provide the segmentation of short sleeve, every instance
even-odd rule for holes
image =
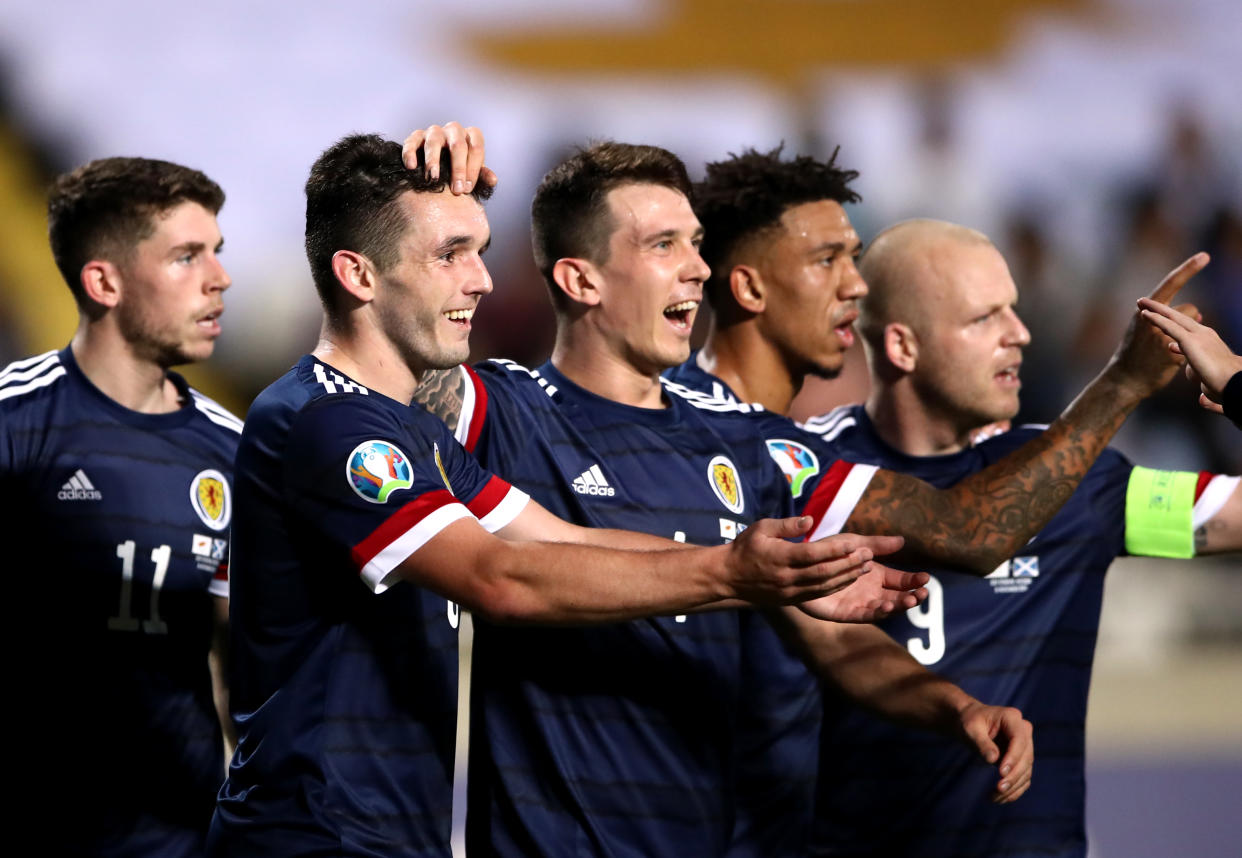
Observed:
[[[402,420],[390,409],[356,394],[325,398],[309,405],[299,416],[290,433],[284,457],[285,483],[289,507],[311,528],[348,553],[358,574],[375,593],[382,592],[397,580],[397,566],[448,526],[461,518],[487,516],[518,500],[508,498],[508,485],[482,471],[461,468],[458,460],[466,458],[447,433],[429,433],[413,420]],[[462,500],[455,493],[444,459],[449,458]]]

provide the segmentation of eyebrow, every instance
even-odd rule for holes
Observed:
[[[857,253],[861,251],[863,246],[861,240],[856,240],[851,245],[841,242],[826,242],[818,245],[812,248],[808,251],[808,255],[816,256],[826,251],[831,251],[834,253],[839,253],[848,250],[852,253]]]
[[[437,256],[448,252],[470,246],[477,240],[475,236],[466,234],[450,236],[436,246],[433,251],[433,255]],[[485,252],[490,246],[491,242],[491,237],[489,234],[486,239],[482,244],[479,251],[481,253]]]
[[[187,252],[196,253],[200,252],[206,249],[207,245],[203,242],[199,241],[188,241],[173,246],[170,250],[171,254],[181,255]],[[215,252],[219,252],[223,246],[223,240],[222,238],[215,248]]]
[[[641,240],[641,244],[649,244],[661,240],[676,238],[680,233],[679,229],[671,228],[646,235]],[[703,238],[705,232],[704,228],[700,226],[691,235],[691,240]]]

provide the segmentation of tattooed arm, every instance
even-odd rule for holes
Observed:
[[[898,533],[906,538],[901,560],[944,563],[986,576],[1043,528],[1070,495],[1129,414],[1142,399],[1164,386],[1177,372],[1181,361],[1167,349],[1168,339],[1136,314],[1122,343],[1106,368],[1045,432],[1005,458],[949,488],[941,491],[915,478],[888,471],[877,472],[843,527],[847,531],[865,533]],[[1197,254],[1168,275],[1151,297],[1165,303],[1208,262],[1205,254]]]
[[[463,397],[467,378],[461,366],[445,370],[438,369],[426,371],[414,393],[413,402],[419,404],[426,410],[441,419],[452,431],[456,431],[463,405]]]

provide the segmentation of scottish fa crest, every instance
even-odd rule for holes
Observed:
[[[766,443],[769,454],[780,468],[790,485],[791,494],[795,498],[800,497],[808,479],[819,473],[820,468],[818,458],[810,449],[799,443],[785,439],[767,439]]]
[[[714,456],[708,464],[708,473],[709,481],[715,495],[728,509],[736,514],[741,514],[744,506],[743,492],[739,479],[737,470],[733,463],[726,456]]]
[[[223,474],[216,470],[208,469],[200,472],[192,479],[190,487],[190,503],[202,522],[208,527],[217,531],[224,530],[229,524],[231,513],[231,502],[228,483]]]
[[[392,492],[412,486],[411,468],[405,454],[393,445],[377,439],[362,443],[348,456],[346,477],[352,489],[363,499],[373,503],[385,503]]]

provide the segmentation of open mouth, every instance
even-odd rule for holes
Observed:
[[[1019,370],[1021,365],[1014,365],[1005,368],[996,374],[996,378],[1004,385],[1009,386],[1016,386],[1020,385]]]
[[[851,310],[847,312],[839,319],[837,324],[833,328],[834,332],[840,340],[844,348],[848,349],[852,346],[855,340],[855,333],[853,329],[853,325],[859,314],[855,311]]]
[[[210,334],[219,334],[221,331],[221,327],[218,321],[223,312],[223,308],[219,308],[196,320],[196,324]]]
[[[475,311],[472,307],[468,309],[458,309],[446,311],[443,314],[446,319],[456,324],[468,327]]]
[[[851,321],[834,327],[834,332],[842,342],[843,347],[848,349],[854,344],[855,336]]]
[[[676,328],[688,331],[692,324],[694,313],[700,302],[696,300],[687,300],[669,306],[664,309],[663,314]]]

